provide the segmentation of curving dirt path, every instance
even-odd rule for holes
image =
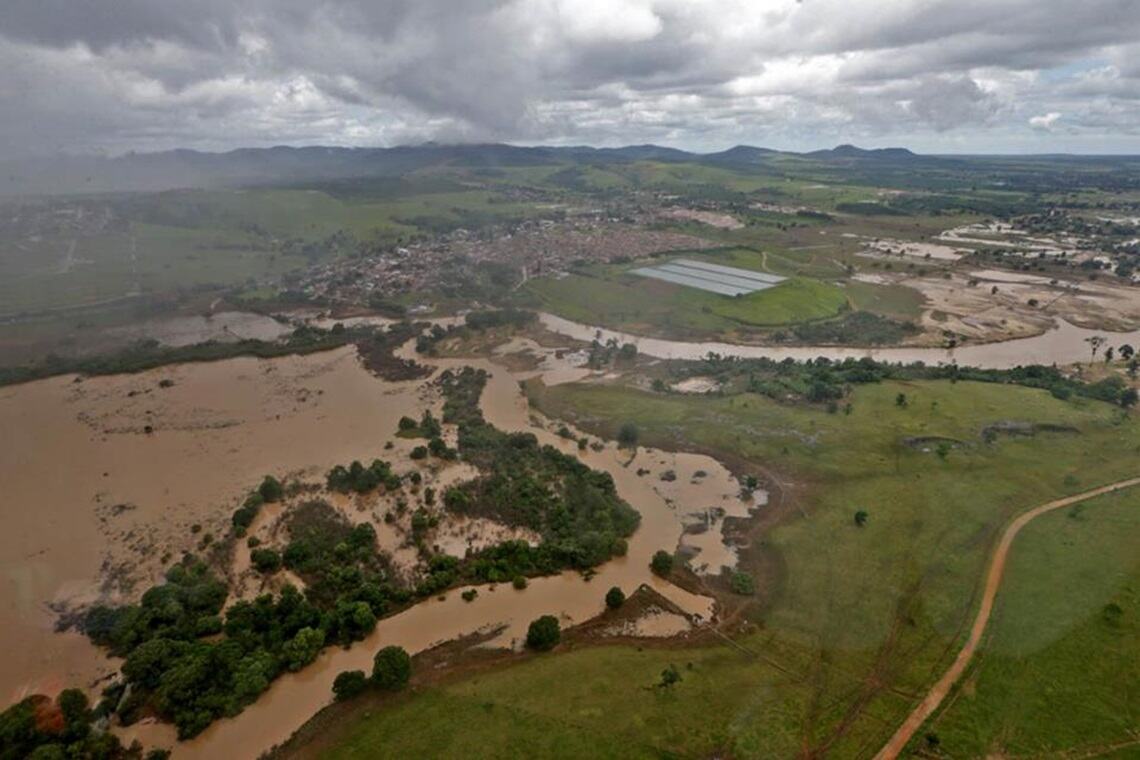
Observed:
[[[964,672],[976,650],[990,618],[995,598],[1000,586],[1011,544],[1023,527],[1040,515],[1109,493],[1140,485],[1140,477],[1135,477],[1040,505],[1016,517],[1003,532],[991,559],[980,606],[972,626],[966,643],[949,668],[915,708],[887,743],[875,756],[875,760],[893,760],[898,757],[912,737],[935,711]]]

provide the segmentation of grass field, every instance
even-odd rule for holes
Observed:
[[[857,388],[849,416],[782,404],[750,394],[719,398],[653,394],[615,385],[530,386],[533,403],[553,416],[573,420],[591,432],[611,437],[624,421],[636,422],[647,445],[709,451],[745,472],[767,467],[786,487],[791,515],[763,539],[774,573],[758,579],[763,595],[761,629],[739,640],[769,660],[751,660],[725,647],[663,650],[605,647],[537,659],[494,673],[432,689],[365,718],[360,715],[336,727],[330,757],[361,757],[383,745],[394,753],[458,757],[485,742],[500,756],[577,756],[586,746],[597,756],[680,756],[791,757],[807,749],[839,758],[873,755],[952,656],[973,613],[974,597],[992,541],[1011,515],[1052,498],[1136,473],[1140,426],[1104,403],[1058,401],[1045,392],[1009,386],[959,382],[889,383]],[[1071,426],[1078,431],[982,441],[984,426],[1010,419]],[[670,661],[680,666],[685,679],[671,695],[645,689]],[[943,458],[924,443],[906,443],[903,439],[924,436],[956,441]],[[855,527],[852,514],[862,508],[871,514],[866,528]],[[907,394],[906,407],[895,404],[899,392]],[[1093,667],[1113,667],[1111,658]]]
[[[979,757],[993,754],[1038,756],[1077,748],[1092,754],[1117,745],[1130,746],[1133,753],[1140,752],[1140,512],[1140,493],[1126,492],[1105,497],[1069,510],[1042,516],[1026,527],[1015,543],[982,654],[952,700],[919,734],[918,745],[924,744],[926,733],[935,733],[943,750],[955,757]]]
[[[617,265],[592,265],[560,279],[546,278],[528,281],[524,298],[528,304],[573,320],[639,333],[690,338],[726,337],[743,328],[776,326],[835,317],[848,307],[848,300],[842,288],[820,280],[797,277],[770,289],[738,297],[726,296],[630,274],[641,263]],[[777,258],[744,248],[710,252],[686,252],[684,256],[736,267],[785,274],[781,267],[768,265],[768,260]],[[658,257],[657,262],[668,261],[666,257]]]

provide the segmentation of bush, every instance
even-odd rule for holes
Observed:
[[[659,576],[666,577],[672,572],[674,562],[672,554],[663,550],[658,550],[653,556],[650,565],[652,571]]]
[[[424,445],[419,445],[412,449],[409,455],[412,460],[420,460],[425,459],[428,455],[428,450]]]
[[[325,643],[325,634],[320,628],[304,627],[299,630],[296,635],[282,646],[282,658],[287,669],[294,672],[298,671],[314,661]]]
[[[282,565],[282,560],[281,556],[278,552],[271,549],[258,548],[251,552],[251,561],[256,570],[262,573],[272,574],[278,571]]]
[[[411,659],[408,653],[402,647],[394,646],[389,646],[382,649],[375,655],[372,674],[372,683],[382,689],[394,691],[401,689],[407,684],[410,679],[412,668]]]
[[[561,634],[559,620],[551,615],[544,615],[531,622],[528,629],[526,640],[526,646],[538,651],[549,651],[560,642]]]
[[[364,692],[369,684],[365,673],[360,670],[340,672],[335,678],[332,689],[337,701],[343,701],[354,697]]]
[[[620,447],[625,448],[635,448],[638,442],[639,436],[638,428],[633,423],[627,422],[622,425],[619,429],[617,439]]]
[[[733,593],[746,596],[750,596],[755,594],[755,585],[754,580],[750,574],[745,572],[737,572],[732,574],[730,581],[730,587]]]
[[[266,476],[261,484],[258,488],[258,493],[265,503],[274,503],[279,501],[283,498],[284,492],[282,485],[277,479],[272,476]]]
[[[526,577],[522,575],[516,575],[513,579],[512,584],[515,589],[520,590],[526,589],[528,585],[528,582]]]
[[[605,602],[608,608],[613,609],[619,608],[624,604],[626,597],[624,593],[620,588],[615,586],[608,591],[605,596]]]
[[[472,602],[477,596],[479,592],[475,589],[469,589],[461,592],[461,598],[466,602]]]

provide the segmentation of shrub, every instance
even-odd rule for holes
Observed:
[[[745,572],[734,572],[730,579],[730,587],[733,593],[746,596],[750,596],[755,594],[755,584],[754,580],[750,574]]]
[[[259,548],[251,551],[251,560],[253,565],[259,572],[271,574],[276,572],[282,567],[282,559],[280,553],[271,549]]]
[[[475,589],[469,589],[461,592],[461,598],[466,602],[472,602],[477,596],[479,592]]]
[[[382,689],[394,691],[401,689],[407,684],[410,678],[412,669],[411,659],[408,653],[400,646],[388,646],[377,652],[374,658],[372,677],[373,684]]]
[[[623,448],[635,448],[638,442],[639,436],[638,428],[633,423],[627,422],[622,425],[619,429],[617,438],[619,445]]]
[[[548,651],[560,642],[561,634],[560,625],[558,619],[551,615],[544,615],[531,622],[528,629],[526,640],[526,646],[538,651]]]
[[[360,670],[340,672],[335,678],[332,689],[337,701],[343,701],[354,697],[364,692],[369,684],[365,673]]]
[[[616,586],[609,589],[605,596],[605,602],[608,608],[613,609],[619,608],[624,604],[626,597],[624,593],[619,587]]]
[[[428,455],[428,448],[420,444],[412,449],[409,455],[412,460],[420,460],[425,459]]]
[[[258,493],[265,503],[274,503],[280,501],[285,493],[281,483],[274,476],[266,476],[258,488]]]
[[[515,589],[520,590],[526,589],[528,585],[528,582],[526,577],[522,575],[516,575],[513,579],[512,584]]]
[[[662,577],[667,577],[672,571],[674,562],[672,554],[663,550],[658,550],[653,556],[650,565],[652,571],[656,574]]]
[[[325,642],[325,634],[320,628],[304,627],[299,630],[296,635],[282,646],[282,656],[284,663],[288,670],[295,672],[300,670],[315,660]]]

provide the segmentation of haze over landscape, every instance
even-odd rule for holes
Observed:
[[[0,698],[0,760],[216,758],[1140,758],[1140,6],[1134,2],[695,0],[84,2],[0,1]]]

